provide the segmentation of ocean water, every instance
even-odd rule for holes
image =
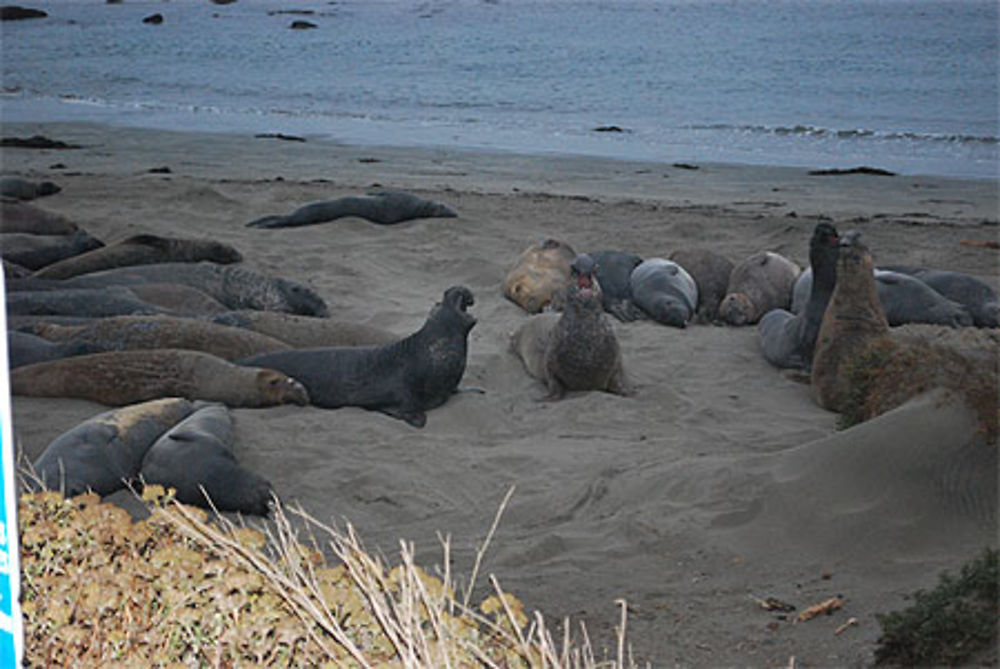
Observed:
[[[818,167],[874,166],[906,173],[996,178],[998,167],[998,9],[995,0],[341,0],[337,2],[242,0],[225,6],[203,1],[66,1],[29,3],[50,12],[49,19],[0,23],[3,74],[0,115],[3,121],[86,120],[160,128],[320,135],[348,143],[468,147],[534,153],[570,153],[673,162],[730,162]],[[156,11],[166,18],[162,26],[145,25],[140,20]],[[309,20],[316,29],[289,30],[292,20]],[[313,12],[308,16],[275,12],[291,9]]]

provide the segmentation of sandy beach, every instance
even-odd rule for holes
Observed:
[[[501,281],[521,250],[550,235],[580,251],[616,249],[659,258],[681,248],[712,247],[736,262],[759,250],[776,251],[807,267],[809,235],[819,219],[862,232],[878,264],[906,264],[965,271],[998,288],[998,251],[971,243],[998,240],[998,182],[918,176],[812,176],[806,169],[706,164],[694,166],[454,150],[349,146],[307,137],[303,143],[241,135],[181,133],[68,123],[3,125],[4,137],[40,134],[83,147],[71,150],[2,149],[2,174],[57,182],[63,190],[34,204],[69,218],[107,243],[141,232],[213,238],[236,246],[252,269],[309,284],[327,301],[332,317],[408,334],[418,329],[446,287],[467,285],[476,297],[465,383],[486,389],[485,394],[461,393],[429,414],[425,429],[360,409],[279,408],[234,410],[239,461],[270,479],[278,495],[323,520],[353,523],[370,548],[395,556],[400,539],[416,543],[418,561],[430,568],[442,561],[439,537],[450,535],[454,572],[466,574],[503,498],[515,486],[482,568],[553,624],[565,616],[584,622],[596,646],[613,650],[619,598],[629,603],[628,635],[637,661],[660,666],[788,666],[856,666],[870,664],[879,627],[874,614],[904,607],[909,592],[934,585],[941,569],[954,570],[997,539],[995,449],[964,451],[970,426],[937,420],[933,403],[886,422],[837,432],[837,416],[814,405],[802,380],[770,366],[760,354],[755,329],[700,325],[677,330],[649,322],[615,323],[634,397],[578,392],[556,402],[540,401],[545,391],[508,349],[508,337],[529,315],[501,295]],[[380,226],[355,218],[295,229],[252,230],[247,221],[376,187],[406,190],[451,205],[460,216]],[[14,397],[15,438],[27,459],[34,459],[56,435],[106,408],[86,401]],[[803,609],[837,594],[847,600],[843,610],[800,624],[762,609],[753,599],[773,596]],[[940,465],[956,453],[993,466],[959,491],[939,485]],[[907,446],[939,428],[941,450],[911,454]],[[858,624],[834,634],[851,617]],[[973,503],[956,502],[966,491]]]

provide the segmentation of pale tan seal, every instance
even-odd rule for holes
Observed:
[[[789,309],[793,285],[801,270],[795,263],[779,254],[767,251],[756,253],[735,266],[731,273],[725,296],[719,307],[719,314],[724,321],[732,325],[746,325],[756,323],[764,314],[773,309]]]
[[[860,240],[860,234],[853,231],[842,235],[836,271],[836,284],[822,320],[816,342],[811,373],[811,393],[817,404],[829,410],[840,411],[843,403],[847,401],[848,379],[843,366],[857,355],[873,340],[888,334],[889,326],[878,297],[871,253]]]
[[[570,276],[570,265],[577,255],[568,244],[558,240],[548,238],[523,251],[514,266],[508,272],[503,283],[503,295],[530,313],[538,313],[552,303],[553,298],[564,293]]]
[[[323,318],[297,315],[281,312],[246,310],[228,312],[216,315],[210,320],[219,324],[248,329],[284,342],[295,348],[333,347],[350,346],[381,346],[402,339],[400,335],[383,329],[362,324]]]
[[[256,367],[239,366],[207,353],[175,349],[117,351],[80,356],[26,366],[12,371],[10,375],[11,392],[16,395],[77,398],[113,406],[119,406],[162,397],[179,397],[217,401],[232,407],[263,407],[287,403],[308,404],[308,394],[300,383],[278,371]]]

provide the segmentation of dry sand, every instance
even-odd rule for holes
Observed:
[[[465,383],[485,387],[486,394],[460,394],[430,413],[424,430],[363,409],[283,408],[234,411],[240,461],[269,478],[282,499],[298,502],[320,519],[351,520],[371,547],[395,555],[400,537],[416,542],[420,560],[429,567],[441,561],[438,535],[451,535],[455,570],[466,573],[508,487],[517,486],[482,567],[554,623],[564,615],[585,621],[598,647],[613,647],[617,597],[629,602],[629,635],[637,659],[659,666],[785,666],[793,655],[801,667],[868,664],[880,629],[873,614],[906,606],[905,594],[934,584],[939,569],[954,569],[996,539],[996,448],[966,448],[972,428],[964,412],[935,397],[847,432],[835,431],[836,416],[813,405],[806,385],[764,362],[753,329],[701,326],[680,330],[646,323],[616,324],[627,371],[638,392],[633,398],[582,392],[552,403],[507,348],[508,335],[529,316],[501,296],[502,276],[523,249],[546,235],[561,238],[580,251],[614,248],[653,258],[683,247],[710,246],[736,261],[760,249],[778,251],[805,265],[809,235],[820,216],[863,232],[878,261],[965,270],[997,287],[997,251],[959,242],[997,239],[997,183],[921,177],[811,176],[797,169],[702,164],[698,170],[587,158],[345,146],[311,139],[303,143],[228,135],[184,134],[75,124],[5,125],[3,136],[40,134],[86,147],[72,151],[3,150],[3,172],[59,182],[64,191],[36,203],[73,219],[106,242],[139,232],[211,237],[237,246],[253,268],[310,284],[328,301],[333,317],[409,333],[417,329],[447,286],[464,283],[477,295]],[[457,219],[427,219],[384,228],[356,218],[285,231],[248,229],[243,224],[262,215],[288,212],[304,203],[362,192],[375,183],[442,200],[461,212]],[[14,398],[14,429],[23,452],[32,459],[58,434],[105,407],[77,400]],[[752,598],[774,596],[803,608],[839,593],[847,606],[831,616],[796,624],[759,608]],[[833,631],[852,616],[859,623],[838,636]],[[165,165],[171,174],[147,173]]]

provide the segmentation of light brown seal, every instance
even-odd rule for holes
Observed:
[[[80,356],[26,366],[12,371],[10,375],[11,392],[15,395],[80,398],[112,406],[118,406],[163,397],[180,397],[217,401],[232,407],[263,407],[287,403],[308,404],[308,394],[300,383],[282,373],[269,369],[239,366],[206,353],[175,349],[117,351]]]
[[[380,346],[400,340],[401,336],[387,330],[356,323],[270,311],[241,310],[228,312],[216,315],[210,320],[219,324],[248,329],[284,342],[295,348],[335,347],[350,346]]]
[[[39,235],[62,235],[71,234],[79,229],[77,225],[65,217],[22,202],[14,202],[3,200],[0,204],[0,233],[27,233]]]
[[[188,285],[173,283],[151,283],[130,285],[129,290],[142,300],[162,308],[174,314],[182,316],[208,316],[227,312],[229,308],[203,291]]]
[[[569,280],[571,263],[577,255],[568,244],[558,240],[548,238],[523,251],[513,268],[508,271],[503,283],[503,295],[530,313],[538,313],[551,303],[554,297],[564,293]]]
[[[270,351],[287,350],[292,347],[276,339],[246,329],[230,327],[200,320],[162,315],[164,316],[122,316],[99,319],[84,325],[39,324],[34,330],[36,334],[52,342],[74,342],[90,344],[107,351],[116,350],[181,349],[202,351],[227,360],[235,360]]]
[[[243,259],[239,251],[230,245],[208,239],[188,239],[146,234],[132,236],[121,241],[55,262],[39,270],[34,275],[40,278],[61,279],[118,267],[171,262],[196,262],[205,260],[223,264],[239,262]]]
[[[815,346],[811,376],[811,392],[817,404],[829,410],[840,411],[843,403],[847,401],[848,380],[842,365],[854,358],[873,340],[888,334],[889,327],[878,297],[871,253],[860,240],[860,233],[853,231],[842,235],[836,271],[836,284],[821,323]]]
[[[789,309],[793,285],[801,270],[794,262],[776,253],[767,251],[756,253],[735,266],[731,273],[725,297],[719,306],[719,314],[724,321],[732,325],[746,325],[756,323],[764,314],[773,309]]]

